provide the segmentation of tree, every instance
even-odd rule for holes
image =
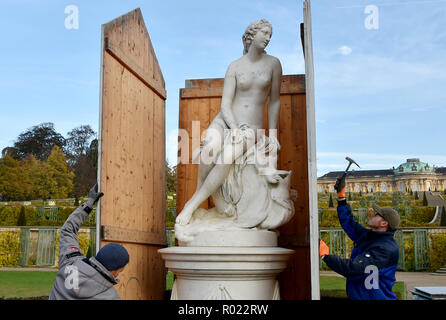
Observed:
[[[68,132],[68,137],[66,140],[66,155],[69,163],[72,168],[75,163],[79,162],[80,157],[87,154],[87,150],[89,147],[91,138],[96,134],[90,126],[91,125],[82,125],[75,128]]]
[[[19,152],[15,147],[5,147],[2,151],[2,157],[5,157],[7,155],[15,159],[20,159]]]
[[[444,205],[442,208],[442,210],[440,224],[440,226],[446,226],[446,209]]]
[[[31,154],[35,156],[35,158],[41,161],[45,161],[49,156],[54,145],[56,145],[62,149],[65,145],[65,138],[55,131],[53,123],[47,122],[49,123],[42,123],[29,129],[18,136],[17,140],[14,144],[13,148],[6,148],[1,152],[12,156],[17,160],[21,160]]]
[[[90,144],[89,148],[87,149],[86,154],[90,162],[96,173],[98,169],[98,139],[93,139]]]
[[[91,187],[97,182],[98,160],[98,140],[94,139],[86,149],[78,157],[75,163],[73,164],[72,169],[75,175],[74,182],[73,196],[80,197],[88,194]]]
[[[0,159],[0,193],[2,197],[2,200],[10,201],[11,200],[27,200],[28,192],[28,178],[26,172],[23,168],[20,161],[15,160],[11,156],[7,155]]]
[[[176,193],[177,179],[177,166],[170,167],[167,161],[166,161],[165,165],[166,173],[166,185],[167,193]]]
[[[37,160],[34,156],[30,155],[27,159],[26,163],[28,169],[30,182],[32,186],[32,190],[31,192],[30,199],[41,199],[45,200],[51,198],[51,194],[57,189],[57,182],[54,178],[54,171],[48,163],[44,161]]]
[[[426,199],[426,194],[424,191],[423,196],[423,203],[422,201],[423,205],[423,206],[427,206],[428,204],[427,197]]]
[[[73,192],[72,192],[75,197],[79,197],[87,195],[92,186],[96,184],[97,180],[97,171],[86,155],[81,155],[78,160],[74,166],[73,171],[75,176],[73,181],[74,185]]]
[[[329,202],[328,207],[333,208],[334,207],[332,195],[330,192]]]
[[[56,188],[50,191],[50,198],[66,198],[73,188],[73,182],[74,174],[69,169],[64,155],[62,149],[55,145],[52,150],[51,153],[46,162],[50,169],[52,177],[56,184]]]
[[[21,206],[21,208],[18,218],[17,222],[17,226],[26,226],[26,220],[25,211],[25,207],[23,206]]]

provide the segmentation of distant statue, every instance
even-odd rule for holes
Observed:
[[[294,213],[294,207],[289,195],[289,184],[290,172],[276,170],[277,152],[280,148],[276,130],[280,111],[280,92],[282,72],[280,61],[276,58],[267,54],[264,50],[269,43],[272,33],[272,25],[263,19],[249,25],[242,37],[244,48],[243,56],[230,64],[225,75],[220,113],[213,119],[199,148],[194,151],[193,158],[200,158],[198,174],[197,189],[176,219],[176,237],[187,241],[196,230],[251,228],[273,229],[289,220]],[[206,200],[211,195],[216,207],[209,210],[198,209],[201,203]],[[265,136],[264,119],[264,107],[269,96],[268,114],[269,136]]]

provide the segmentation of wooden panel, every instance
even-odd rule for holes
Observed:
[[[122,244],[129,251],[130,263],[119,276],[120,282],[117,289],[122,299],[163,299],[165,291],[164,264],[157,250],[166,246],[165,226],[165,84],[140,10],[137,9],[102,26],[101,105],[100,114],[100,165],[99,172],[100,190],[105,194],[100,202],[98,227],[104,227],[100,241],[100,247],[112,241]]]
[[[298,191],[298,197],[294,204],[296,212],[292,220],[280,229],[279,245],[296,251],[290,262],[289,267],[280,275],[281,299],[311,299],[310,266],[309,220],[308,191],[307,134],[305,99],[305,75],[284,75],[281,81],[281,108],[278,126],[278,131],[281,148],[279,153],[278,168],[286,170],[292,170],[291,187]],[[180,113],[179,129],[185,129],[191,137],[192,121],[200,121],[200,126],[202,130],[208,127],[211,122],[220,110],[223,79],[195,79],[186,81],[186,88],[180,90]],[[195,192],[198,165],[194,164],[178,164],[177,212],[180,213],[185,203]],[[212,203],[209,199],[203,203],[202,207],[213,207]],[[267,107],[265,107],[265,114],[264,127],[267,128]],[[190,149],[192,142],[190,137]]]
[[[107,226],[101,226],[101,238],[105,241],[115,241],[131,243],[152,244],[167,246],[166,238],[165,234],[159,233],[146,232],[137,230],[131,230],[123,228]]]

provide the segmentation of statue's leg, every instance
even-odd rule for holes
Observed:
[[[216,191],[223,183],[227,177],[233,161],[243,154],[245,148],[243,142],[238,144],[232,144],[224,145],[224,148],[217,158],[217,162],[206,177],[201,185],[189,201],[185,205],[181,213],[176,217],[176,223],[183,225],[188,223],[194,211],[198,208],[200,204]],[[250,146],[248,143],[248,149]]]
[[[231,164],[227,165],[223,164],[218,164],[213,167],[202,184],[200,188],[196,191],[192,197],[185,205],[183,209],[176,219],[176,223],[183,225],[188,223],[193,213],[199,206],[199,205],[218,189],[221,185],[227,176],[231,167]]]
[[[223,147],[224,135],[224,127],[217,122],[213,122],[206,131],[206,135],[202,142],[202,146],[200,152],[200,161],[198,170],[197,185],[196,190],[198,191],[208,175],[215,165],[216,160]]]

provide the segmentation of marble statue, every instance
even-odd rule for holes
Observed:
[[[280,111],[280,93],[282,70],[280,62],[277,58],[267,54],[265,50],[271,38],[273,26],[267,21],[263,19],[249,24],[242,37],[244,48],[243,56],[230,64],[225,75],[220,113],[213,119],[199,148],[194,151],[193,157],[200,159],[197,187],[195,192],[176,219],[175,234],[179,241],[190,242],[196,234],[204,231],[223,230],[240,230],[249,229],[272,230],[290,220],[294,213],[294,207],[292,199],[295,195],[289,186],[291,171],[277,170],[277,152],[280,148],[276,130]],[[216,207],[206,210],[198,207],[211,195]],[[268,98],[268,133],[267,137],[263,126],[265,105]]]

